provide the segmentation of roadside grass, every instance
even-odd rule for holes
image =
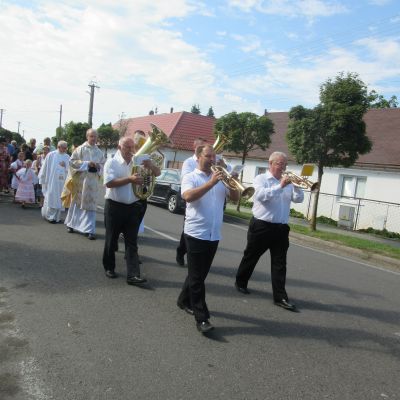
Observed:
[[[310,227],[291,223],[290,225],[291,231],[308,236],[354,248],[370,253],[378,254],[396,259],[400,259],[400,248],[394,247],[386,244],[380,243],[363,238],[359,238],[343,234],[318,230],[313,232],[308,228]],[[244,219],[250,219],[252,215],[252,212],[245,211],[237,212],[236,209],[227,208],[224,214]]]

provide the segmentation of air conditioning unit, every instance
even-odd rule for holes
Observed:
[[[353,229],[354,225],[355,207],[347,205],[340,205],[339,210],[338,227],[340,227],[351,230]]]

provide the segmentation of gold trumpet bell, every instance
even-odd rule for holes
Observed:
[[[290,171],[286,171],[282,174],[289,178],[291,183],[295,186],[299,188],[312,191],[316,190],[320,187],[319,186],[318,182],[312,182],[307,178],[313,174],[314,166],[313,164],[304,164],[301,171],[301,176],[298,175]]]

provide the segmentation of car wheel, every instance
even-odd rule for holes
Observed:
[[[179,211],[178,208],[178,203],[177,196],[175,193],[168,198],[168,210],[172,213],[176,213]]]

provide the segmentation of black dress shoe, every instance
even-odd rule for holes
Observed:
[[[144,278],[140,278],[139,276],[134,276],[132,277],[128,277],[127,280],[127,284],[132,285],[140,285],[147,282],[148,281]]]
[[[185,264],[184,260],[184,256],[177,253],[176,257],[176,261],[179,266],[184,266]]]
[[[95,235],[90,233],[91,234],[87,234],[89,235],[87,236],[89,240],[96,240],[96,236]]]
[[[287,310],[291,311],[295,311],[297,310],[295,305],[290,303],[285,299],[283,299],[279,301],[275,301],[274,304]]]
[[[48,222],[52,224],[56,224],[58,222],[55,220],[48,220]]]
[[[206,333],[214,329],[214,328],[211,323],[207,320],[202,322],[198,322],[197,321],[196,326],[199,332],[204,333]]]
[[[113,271],[115,270],[107,270],[106,269],[105,274],[107,277],[112,279],[117,278],[117,274]]]
[[[235,283],[235,287],[237,290],[238,291],[243,294],[248,294],[246,295],[250,294],[250,292],[247,288],[243,287],[240,287],[237,283],[236,281]]]
[[[191,315],[194,315],[194,311],[189,307],[182,304],[178,302],[177,301],[177,306],[181,309],[187,313]]]
[[[74,233],[74,229],[69,227],[67,229],[68,234],[69,233]]]

